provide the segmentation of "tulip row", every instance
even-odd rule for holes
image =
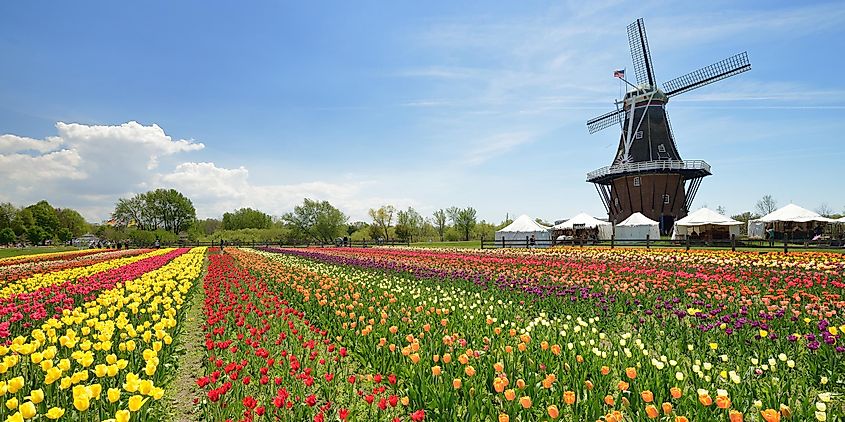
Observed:
[[[91,265],[117,258],[137,255],[150,251],[143,249],[134,249],[132,250],[113,250],[96,253],[70,256],[65,259],[59,259],[44,261],[29,262],[4,266],[0,266],[0,285],[5,285],[20,279],[26,278],[38,273],[44,273]]]
[[[284,250],[283,255],[260,252],[262,261],[241,252],[234,253],[242,264],[280,288],[282,294],[350,352],[353,367],[398,375],[397,396],[408,397],[409,409],[423,409],[428,419],[453,420],[478,415],[501,420],[646,420],[662,418],[673,420],[776,420],[787,416],[798,420],[842,418],[842,403],[836,403],[845,369],[834,347],[812,348],[806,335],[823,331],[836,343],[841,338],[839,326],[802,308],[803,316],[780,316],[759,298],[739,296],[736,302],[706,302],[689,287],[720,271],[706,266],[714,257],[693,256],[690,263],[677,263],[688,257],[681,253],[672,260],[646,251],[600,252],[609,256],[603,269],[585,259],[585,273],[581,278],[565,253],[468,253],[383,250],[330,250],[315,252]],[[836,258],[812,258],[816,263],[807,266],[798,258],[785,258],[782,265],[803,276],[816,279],[812,294],[824,295],[822,281],[842,282]],[[778,263],[774,255],[765,264],[735,265],[736,276],[731,282],[739,292],[761,290],[766,281],[742,272],[765,274]],[[700,325],[729,316],[732,323],[754,319],[727,335],[728,322],[706,331]],[[663,278],[653,291],[628,288],[633,283],[646,283],[648,277]],[[495,266],[515,283],[503,283],[484,270]],[[650,273],[641,273],[637,252],[656,269]],[[720,253],[725,262],[741,262],[743,258]],[[675,286],[670,285],[663,272],[675,273]],[[531,284],[553,290],[554,294],[527,288]],[[788,335],[770,335],[777,332],[802,334],[794,341]],[[678,279],[682,266],[693,276]],[[743,283],[754,283],[753,288],[743,289]],[[342,392],[336,392],[336,400],[344,400]],[[442,260],[425,256],[443,254]]]
[[[19,421],[30,419],[67,420],[160,420],[149,400],[159,400],[164,394],[163,386],[172,374],[159,368],[174,366],[174,341],[185,316],[181,311],[203,267],[205,248],[195,248],[174,258],[165,265],[117,285],[113,289],[100,291],[96,298],[64,312],[60,317],[47,319],[28,335],[16,337],[6,346],[0,346],[0,397],[6,404],[0,407],[0,419]]]
[[[99,292],[111,289],[123,282],[137,278],[145,273],[159,268],[188,251],[188,249],[169,250],[165,253],[152,255],[138,261],[81,278],[47,286],[32,292],[16,294],[5,298],[0,298],[0,339],[29,334],[32,327],[49,317],[60,318],[64,310],[71,309],[84,302],[94,300]]]
[[[126,265],[154,256],[162,255],[171,251],[173,249],[159,249],[139,255],[113,259],[107,261],[81,267],[71,268],[55,272],[41,273],[35,274],[30,277],[6,284],[0,287],[0,298],[6,298],[17,294],[35,291],[39,289],[70,280],[74,280]]]
[[[11,265],[29,262],[40,262],[54,260],[62,260],[101,252],[105,249],[88,249],[86,250],[81,250],[35,254],[23,255],[4,258],[0,258],[0,266]]]
[[[407,410],[408,398],[402,400],[395,392],[397,378],[394,374],[363,373],[353,363],[345,348],[338,346],[328,332],[312,322],[286,298],[279,294],[282,285],[261,280],[236,265],[231,255],[209,255],[210,262],[204,282],[207,356],[204,375],[197,379],[197,383],[206,393],[202,403],[206,420],[228,420],[232,419],[301,421],[398,419]],[[260,265],[260,257],[230,249],[244,263]]]

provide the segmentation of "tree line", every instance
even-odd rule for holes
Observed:
[[[496,231],[511,222],[508,218],[496,224],[478,219],[477,211],[472,207],[451,207],[438,209],[426,217],[414,208],[399,209],[392,205],[386,204],[368,211],[369,221],[351,221],[347,215],[327,201],[305,199],[291,211],[277,217],[256,209],[243,208],[224,213],[221,218],[197,219],[192,200],[174,189],[157,189],[118,200],[108,224],[88,224],[80,213],[70,208],[55,208],[45,201],[19,208],[8,202],[0,204],[0,244],[27,242],[38,245],[54,241],[67,242],[72,238],[91,232],[101,239],[116,241],[130,240],[137,245],[149,245],[158,240],[164,243],[172,243],[182,240],[193,241],[228,242],[317,243],[330,244],[341,238],[356,241],[464,241],[493,238]],[[732,218],[745,223],[777,209],[777,200],[770,195],[766,195],[755,203],[754,210],[736,214]],[[822,204],[816,211],[828,217],[838,217],[827,204]],[[718,206],[716,211],[725,214],[724,207]],[[542,225],[550,224],[537,219]]]
[[[4,245],[27,242],[34,245],[42,245],[54,241],[67,242],[72,238],[83,234],[90,230],[90,226],[78,211],[68,208],[54,208],[46,199],[28,206],[19,208],[8,202],[0,203],[0,245]]]

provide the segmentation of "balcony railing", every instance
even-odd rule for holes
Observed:
[[[656,161],[650,161],[619,164],[608,166],[592,171],[587,174],[587,180],[591,180],[615,174],[628,173],[646,172],[664,170],[701,170],[710,173],[710,165],[702,160],[660,160]]]

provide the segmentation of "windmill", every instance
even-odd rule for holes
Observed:
[[[681,160],[665,107],[670,98],[746,71],[751,68],[746,51],[667,82],[659,89],[655,77],[643,21],[641,17],[627,27],[637,85],[626,80],[622,70],[613,74],[631,87],[623,98],[616,102],[617,109],[586,122],[591,134],[615,125],[621,126],[621,136],[613,164],[587,173],[587,181],[594,184],[612,222],[619,222],[637,211],[660,222],[661,233],[669,234],[675,221],[686,216],[703,178],[711,174],[709,164],[702,160]]]

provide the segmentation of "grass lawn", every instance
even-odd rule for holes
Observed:
[[[50,246],[48,247],[15,248],[0,248],[0,258],[4,258],[23,255],[58,252],[75,250],[79,249],[74,247],[58,246]]]
[[[471,240],[469,241],[441,242],[417,242],[409,244],[411,247],[430,248],[455,248],[474,249],[478,249],[482,246],[480,240]]]

